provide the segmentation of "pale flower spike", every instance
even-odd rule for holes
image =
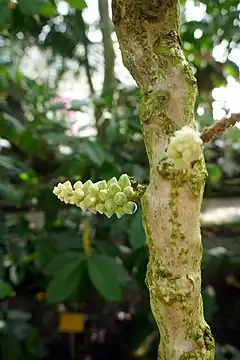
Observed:
[[[175,168],[180,170],[187,169],[192,162],[197,160],[201,157],[202,153],[202,148],[203,142],[200,136],[200,133],[188,126],[186,126],[179,130],[174,132],[174,136],[171,137],[167,151],[167,155],[169,159],[173,162]]]
[[[75,205],[79,207],[84,211],[89,211],[95,214],[98,212],[105,215],[109,218],[115,213],[118,218],[120,218],[126,214],[134,214],[137,209],[137,205],[131,200],[134,199],[135,192],[131,185],[130,179],[127,174],[122,174],[118,181],[115,177],[114,177],[107,182],[103,180],[93,184],[91,180],[86,181],[83,185],[82,181],[78,181],[72,186],[69,180],[64,183],[60,183],[54,187],[53,192],[59,199],[67,204]]]

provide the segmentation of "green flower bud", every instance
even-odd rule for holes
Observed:
[[[108,189],[107,188],[107,184],[106,180],[101,180],[103,181],[100,181],[97,183],[99,191],[100,190]]]
[[[117,184],[113,183],[115,184],[112,184],[110,185],[108,191],[109,189],[109,193],[112,195],[114,195],[118,192],[121,192],[121,187]]]
[[[101,214],[103,214],[105,212],[106,208],[105,208],[104,204],[97,204],[96,206],[96,210]]]
[[[96,201],[97,200],[95,196],[89,195],[88,196],[87,195],[83,201],[86,207],[89,208],[93,205]]]
[[[111,218],[111,217],[114,213],[114,211],[110,210],[105,210],[104,214],[109,218]]]
[[[112,199],[108,199],[106,200],[104,205],[105,205],[106,210],[113,211],[113,213],[116,208],[116,205],[114,201]]]
[[[94,214],[98,213],[97,212],[96,208],[97,207],[93,206],[88,209],[88,210]]]
[[[123,205],[127,202],[127,198],[125,194],[123,192],[119,192],[115,194],[114,198],[114,202],[118,205]]]
[[[74,185],[73,187],[76,191],[76,189],[81,189],[83,185],[81,181],[77,181]]]
[[[93,184],[91,180],[86,181],[83,185],[83,190],[87,192],[88,192],[90,186],[94,185]]]
[[[87,207],[84,201],[81,202],[76,205],[79,207],[84,211],[88,210],[87,209]]]
[[[130,214],[130,215],[135,213],[137,209],[137,205],[134,202],[130,201],[126,203],[123,207],[124,212],[128,214]]]
[[[81,200],[85,195],[83,190],[79,188],[76,190],[75,190],[73,195],[76,200]]]
[[[99,191],[99,188],[97,184],[92,184],[94,185],[90,185],[88,191],[90,193],[93,195],[97,195]]]
[[[115,211],[115,213],[119,220],[125,213],[125,212],[123,208],[124,207],[118,207]]]
[[[116,178],[117,177],[114,177],[110,179],[107,183],[108,187],[109,186],[113,184],[118,184],[118,182]]]
[[[104,201],[108,199],[110,195],[108,191],[109,190],[104,189],[106,190],[100,190],[98,195],[101,200]]]
[[[132,187],[131,186],[127,186],[127,187],[123,189],[123,191],[128,198],[132,198],[133,197],[135,193]]]
[[[129,186],[131,186],[131,183],[129,178],[127,174],[122,174],[118,181],[118,183],[121,187],[123,189]]]

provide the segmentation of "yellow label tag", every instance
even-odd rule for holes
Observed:
[[[59,315],[59,331],[62,333],[83,333],[84,331],[84,314],[78,313],[64,313]]]

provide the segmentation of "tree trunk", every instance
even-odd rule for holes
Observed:
[[[143,211],[143,223],[147,238],[150,254],[146,280],[150,293],[151,308],[160,331],[161,337],[158,358],[162,360],[214,360],[214,341],[209,327],[204,319],[201,292],[201,268],[202,248],[199,221],[199,217],[206,174],[204,159],[195,162],[186,172],[174,170],[164,154],[172,133],[186,125],[196,128],[194,116],[194,106],[197,89],[196,81],[191,68],[184,57],[179,36],[179,18],[180,6],[178,0],[113,0],[113,17],[124,63],[138,84],[141,92],[140,115],[142,130],[149,161],[150,173],[150,183],[141,202]]]

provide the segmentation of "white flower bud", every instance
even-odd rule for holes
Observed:
[[[122,189],[127,188],[125,187],[131,186],[131,183],[129,178],[127,174],[122,174],[118,181],[118,182]]]
[[[67,181],[62,184],[63,185],[63,189],[66,191],[72,191],[72,186],[70,181]]]
[[[125,188],[124,187],[123,191],[127,197],[128,198],[132,198],[134,195],[135,194],[133,188],[130,186],[129,186]]]
[[[121,192],[121,187],[117,184],[112,184],[108,187],[110,188],[108,189],[110,194],[113,195],[114,195],[118,192]]]
[[[108,191],[109,190],[100,190],[98,195],[101,200],[103,201],[107,200],[110,196],[110,195]]]
[[[197,160],[201,157],[202,153],[202,148],[203,142],[201,138],[199,133],[195,130],[188,126],[184,126],[181,130],[175,131],[174,136],[170,138],[170,142],[167,151],[167,155],[172,162],[173,162],[176,169],[186,169],[192,162]]]
[[[125,213],[124,209],[122,208],[124,207],[118,207],[115,211],[116,216],[120,219]]]
[[[81,189],[83,185],[81,181],[77,181],[73,186],[73,187],[76,191],[76,189]]]
[[[53,195],[54,193],[57,197],[59,195],[61,191],[59,187],[57,186],[55,186],[53,190]]]
[[[123,192],[119,192],[115,194],[114,198],[114,202],[118,205],[124,205],[127,201],[127,197]]]
[[[130,215],[135,213],[137,209],[137,205],[134,202],[130,201],[126,203],[123,207],[124,212],[128,214],[130,214]]]

